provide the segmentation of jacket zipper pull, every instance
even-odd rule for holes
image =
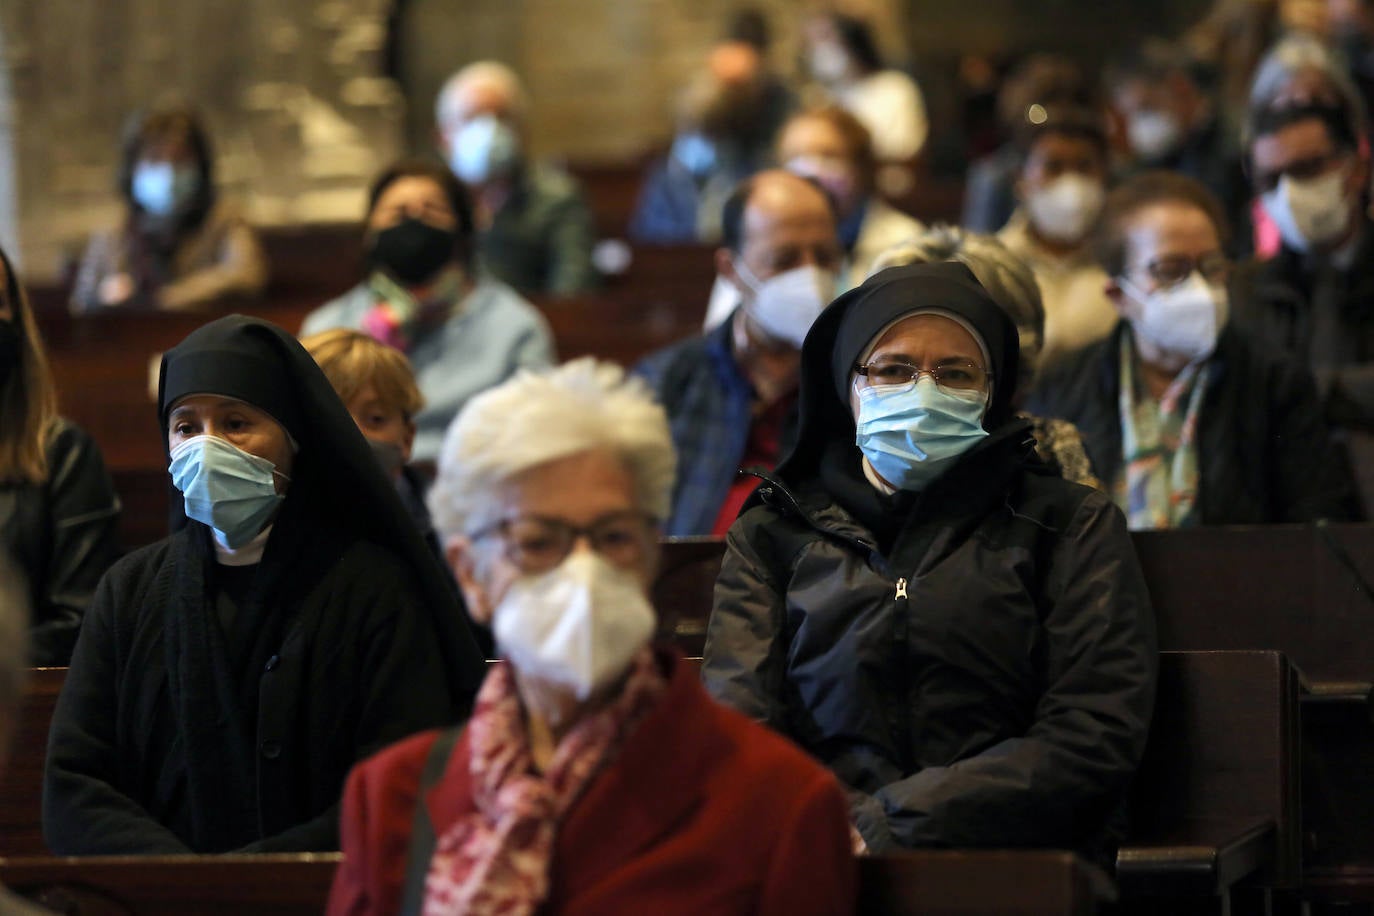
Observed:
[[[899,578],[896,584],[896,588],[895,599],[908,599],[907,586],[907,578]]]

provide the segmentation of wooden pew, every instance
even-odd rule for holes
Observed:
[[[1130,832],[1117,857],[1117,878],[1123,899],[1144,912],[1181,912],[1192,899],[1228,912],[1228,897],[1242,880],[1267,888],[1296,888],[1301,872],[1298,763],[1299,757],[1298,685],[1296,673],[1281,652],[1162,652],[1157,700],[1148,746],[1133,789]]]
[[[335,854],[0,859],[0,882],[29,899],[71,916],[106,916],[113,913],[144,916],[168,914],[289,916],[322,912],[341,855]],[[884,916],[1088,916],[1113,895],[1109,879],[1070,854],[1056,852],[924,851],[861,859],[859,912]]]
[[[0,859],[0,883],[28,898],[69,916],[184,916],[239,916],[250,913],[259,916],[315,916],[323,911],[341,855],[333,854],[299,854],[149,857],[26,858]]]
[[[67,669],[63,668],[32,669],[19,709],[16,727],[7,761],[0,769],[0,856],[46,854],[41,825],[41,789],[49,726]]]
[[[1056,851],[924,850],[861,858],[859,913],[898,916],[1080,916],[1098,912],[1099,905],[1115,898],[1115,890],[1106,875],[1070,853]]]

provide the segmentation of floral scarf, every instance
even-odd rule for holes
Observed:
[[[641,720],[665,692],[668,682],[647,646],[635,656],[622,692],[612,703],[580,721],[560,740],[546,773],[534,772],[523,712],[510,664],[502,662],[487,676],[466,729],[469,737],[471,789],[476,810],[458,819],[438,838],[429,868],[422,912],[427,916],[452,914],[517,916],[533,913],[549,895],[550,867],[558,823],[602,768],[613,758],[628,731]]]
[[[1134,348],[1129,334],[1122,334],[1120,356],[1120,411],[1123,441],[1123,469],[1115,484],[1115,500],[1126,514],[1130,530],[1174,528],[1193,524],[1199,477],[1196,431],[1201,404],[1207,386],[1208,366],[1204,359],[1187,365],[1170,384],[1158,402],[1136,386]]]
[[[443,272],[430,288],[417,297],[381,271],[374,271],[367,282],[376,302],[362,317],[360,330],[382,343],[404,352],[413,344],[422,315],[440,310],[446,318],[462,305],[463,274],[459,271],[452,269]]]

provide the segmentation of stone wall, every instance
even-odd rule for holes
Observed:
[[[129,112],[175,91],[201,104],[216,143],[220,184],[257,222],[276,223],[357,218],[366,179],[401,150],[403,101],[393,82],[379,77],[390,0],[1,0],[0,5],[0,238],[16,249],[29,278],[56,276],[92,230],[117,223],[123,209],[114,191],[121,128]]]
[[[288,223],[358,218],[368,177],[401,152],[433,152],[433,98],[446,75],[465,63],[486,57],[506,61],[526,76],[532,100],[531,143],[536,155],[582,160],[631,160],[669,138],[673,95],[702,60],[733,11],[747,3],[768,13],[774,29],[774,67],[787,75],[796,72],[798,21],[821,0],[0,0],[0,240],[20,257],[30,278],[54,277],[92,229],[115,223],[122,211],[113,189],[121,125],[130,111],[173,90],[202,104],[217,144],[220,182],[258,223]],[[1044,46],[1099,55],[1145,30],[1165,31],[1203,6],[1207,0],[975,0],[847,0],[864,6],[890,59],[915,64],[937,116],[958,53]],[[393,53],[388,67],[388,28]]]

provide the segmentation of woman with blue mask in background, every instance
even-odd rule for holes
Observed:
[[[786,734],[831,767],[849,791],[851,820],[867,848],[967,846],[1072,848],[1103,861],[1119,836],[1125,793],[1144,747],[1155,693],[1155,637],[1148,596],[1121,514],[1103,493],[1063,480],[1035,457],[1028,422],[1012,416],[1020,348],[1015,325],[962,263],[938,263],[886,269],[834,302],[814,324],[802,348],[799,441],[731,528],[707,637],[703,673],[715,697]]]
[[[152,854],[337,850],[337,807],[346,774],[353,763],[395,739],[460,719],[483,671],[456,596],[348,413],[313,360],[293,338],[269,323],[232,315],[200,328],[163,357],[159,394],[172,483],[183,494],[173,536],[124,557],[102,580],[83,627],[51,727],[44,795],[44,838],[59,854]]]
[[[233,207],[218,196],[214,183],[214,159],[207,131],[199,114],[184,104],[171,104],[135,114],[126,125],[117,187],[128,208],[121,228],[94,236],[83,255],[70,304],[75,311],[98,310],[105,307],[134,306],[171,310],[191,310],[257,298],[267,282],[267,264],[255,232]]]

